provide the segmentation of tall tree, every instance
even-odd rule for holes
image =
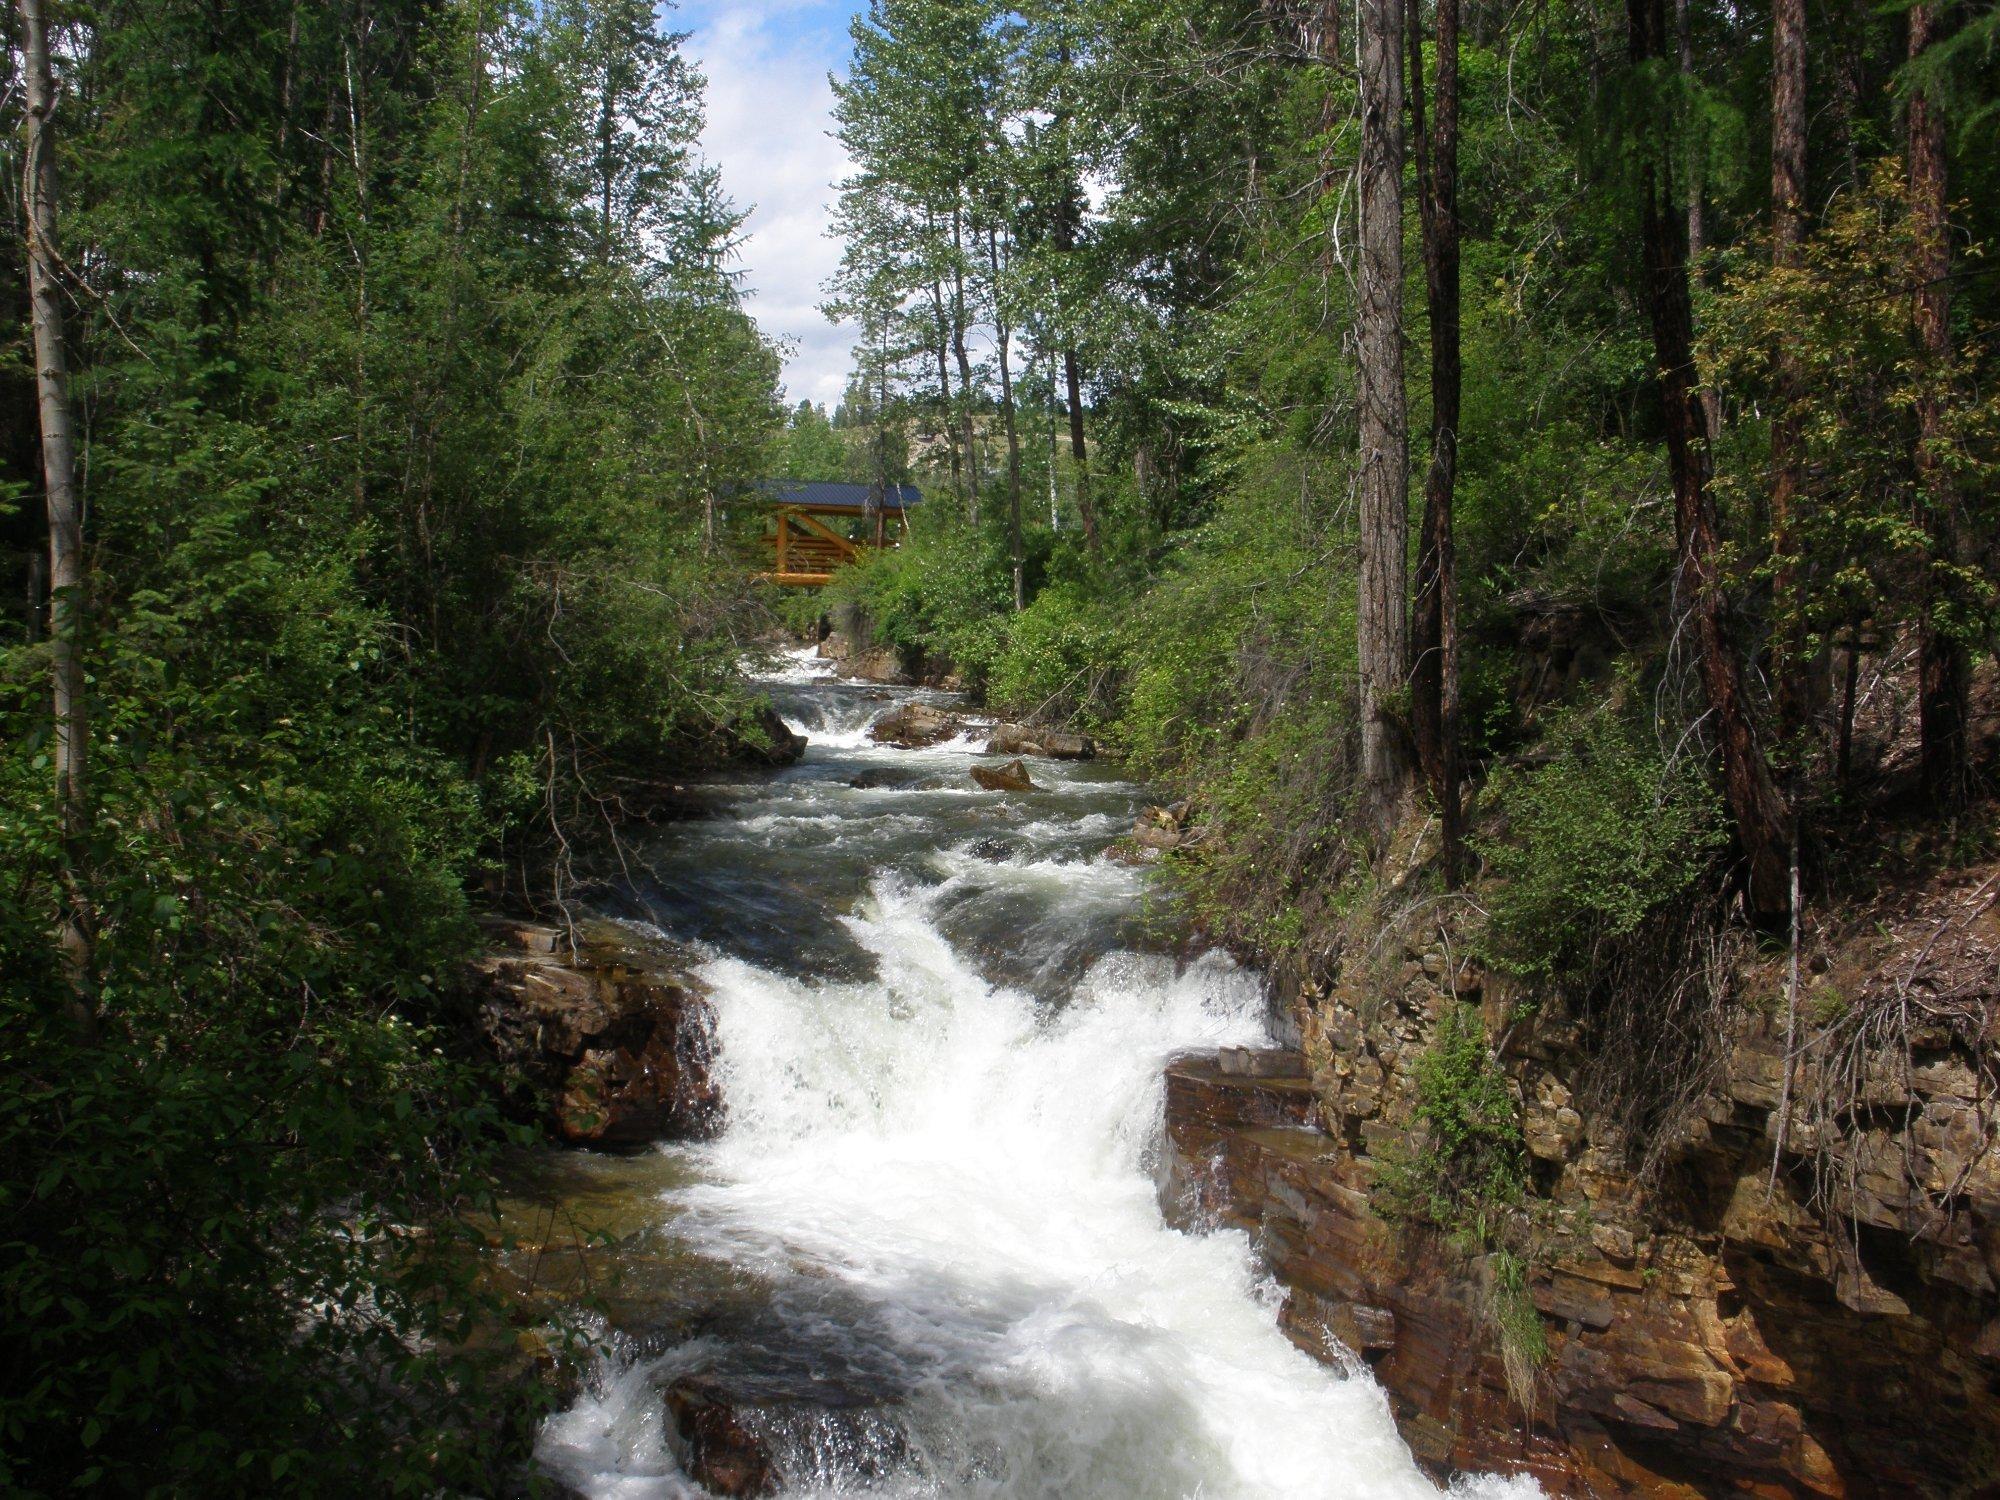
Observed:
[[[1804,664],[1794,516],[1803,477],[1804,445],[1797,405],[1800,376],[1796,351],[1782,343],[1776,354],[1776,409],[1771,431],[1772,462],[1771,513],[1776,629],[1772,654],[1772,676],[1779,734],[1788,735],[1802,727],[1810,702]],[[1807,161],[1807,26],[1804,0],[1772,0],[1772,265],[1779,271],[1797,271],[1802,263]]]
[[[1410,767],[1403,730],[1393,719],[1393,706],[1408,683],[1409,635],[1407,588],[1408,506],[1407,414],[1402,343],[1404,111],[1404,0],[1358,0],[1358,41],[1362,115],[1359,160],[1359,297],[1356,320],[1359,379],[1359,587],[1357,622],[1360,683],[1361,789],[1363,817],[1379,837],[1392,826],[1409,787]]]
[[[1435,0],[1436,105],[1426,125],[1421,26],[1410,26],[1411,99],[1431,340],[1430,380],[1432,401],[1430,443],[1412,625],[1412,723],[1420,764],[1439,807],[1442,857],[1448,885],[1457,883],[1460,858],[1460,811],[1458,785],[1458,650],[1454,509],[1462,383],[1458,200],[1459,0]]]
[[[81,496],[78,486],[62,311],[55,146],[52,126],[56,103],[51,74],[47,15],[43,0],[18,0],[27,125],[23,191],[41,448],[50,552],[52,694],[55,783],[64,848],[64,897],[59,938],[77,1014],[89,1019],[92,966],[91,914],[85,889],[89,732],[83,638],[88,616]]]
[[[1011,365],[1012,321],[1008,307],[1009,295],[1006,284],[1010,267],[997,224],[988,223],[986,237],[992,291],[997,363],[1000,379],[1001,409],[1007,452],[1008,533],[1014,607],[1017,612],[1025,607],[1021,477],[1022,459]]]
[[[1747,866],[1746,897],[1759,921],[1776,921],[1789,911],[1789,819],[1756,732],[1722,592],[1719,531],[1709,484],[1709,452],[1693,350],[1693,312],[1686,257],[1685,203],[1674,191],[1666,77],[1669,39],[1663,0],[1627,0],[1630,57],[1641,82],[1650,85],[1637,162],[1643,293],[1651,324],[1657,377],[1661,384],[1668,457],[1675,500],[1677,604],[1693,618],[1703,680],[1719,746],[1725,794]]]
[[[1950,258],[1944,120],[1931,86],[1920,81],[1910,90],[1906,111],[1907,174],[1914,242],[1913,311],[1916,339],[1925,373],[1916,409],[1917,524],[1926,541],[1919,604],[1919,704],[1922,774],[1925,792],[1939,805],[1956,806],[1965,796],[1967,777],[1966,733],[1968,678],[1965,650],[1951,619],[1951,575],[1958,562],[1957,498],[1944,458],[1943,387],[1950,377]],[[1908,57],[1914,64],[1938,41],[1938,7],[1922,2],[1908,11]]]
[[[1022,7],[1026,39],[1020,53],[1030,66],[1022,110],[1024,151],[1040,205],[1048,247],[1053,251],[1046,264],[1048,300],[1045,335],[1059,352],[1076,504],[1088,551],[1095,555],[1101,548],[1100,528],[1090,475],[1082,358],[1079,352],[1078,326],[1085,297],[1082,274],[1084,205],[1078,119],[1079,106],[1073,6],[1065,0],[1043,0]]]

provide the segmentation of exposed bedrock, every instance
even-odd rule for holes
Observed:
[[[714,1134],[723,1120],[720,1091],[712,1076],[714,1017],[708,997],[688,972],[689,960],[676,949],[615,923],[598,920],[581,923],[574,946],[558,928],[492,918],[486,924],[490,947],[471,969],[477,1029],[483,1043],[518,1084],[517,1102],[544,1121],[554,1135],[570,1144],[629,1149],[667,1138],[701,1138]]]
[[[1553,1003],[1524,1018],[1515,997],[1437,953],[1407,952],[1370,996],[1312,991],[1301,1006],[1310,1055],[1280,1050],[1188,1055],[1168,1067],[1165,1205],[1179,1223],[1220,1221],[1246,1229],[1286,1294],[1280,1321],[1294,1341],[1324,1359],[1362,1358],[1385,1387],[1410,1446],[1435,1473],[1495,1469],[1534,1473],[1554,1495],[1946,1496],[2000,1493],[2000,1167],[1992,1113],[1962,1039],[1917,1031],[1906,1059],[1871,1059],[1842,1138],[1817,1158],[1797,1100],[1813,1081],[1794,1078],[1793,1123],[1773,1179],[1774,1116],[1784,1087],[1784,1016],[1745,1008],[1736,1015],[1715,1082],[1659,1186],[1645,1190],[1574,1095],[1579,1027]],[[1531,1414],[1511,1395],[1496,1322],[1492,1259],[1453,1247],[1434,1231],[1378,1212],[1378,1168],[1408,1137],[1418,1060],[1449,1006],[1479,1007],[1521,1113],[1533,1180],[1528,1288],[1549,1349],[1534,1373]]]

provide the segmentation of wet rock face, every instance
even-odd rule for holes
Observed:
[[[808,737],[793,730],[770,704],[764,702],[754,709],[735,733],[732,758],[743,762],[777,767],[793,764],[804,756]]]
[[[923,748],[954,738],[962,729],[957,716],[930,704],[911,701],[890,710],[870,725],[869,735],[875,742],[905,748]]]
[[[1967,1071],[1939,1039],[1864,1088],[1828,1179],[1815,1176],[1804,1120],[1795,1118],[1773,1181],[1774,1115],[1783,1092],[1784,1018],[1747,1008],[1736,1014],[1716,1082],[1658,1187],[1647,1189],[1574,1091],[1584,1029],[1552,999],[1524,1018],[1500,983],[1467,968],[1443,951],[1394,952],[1368,971],[1301,997],[1305,1050],[1189,1055],[1167,1070],[1168,1168],[1162,1202],[1178,1221],[1243,1227],[1287,1294],[1279,1321],[1296,1343],[1325,1359],[1360,1355],[1385,1386],[1412,1451],[1435,1472],[1496,1469],[1533,1474],[1559,1495],[1937,1496],[1986,1493],[2000,1473],[2000,1205],[1993,1118],[1967,1116]],[[1421,1226],[1386,1221],[1374,1206],[1377,1169],[1409,1139],[1415,1069],[1448,1006],[1480,1006],[1520,1113],[1534,1190],[1529,1291],[1548,1346],[1527,1412],[1510,1392],[1496,1328],[1491,1267]],[[1831,1233],[1811,1196],[1828,1191],[1853,1236]],[[1928,1212],[1913,1184],[1951,1187],[1950,1213]]]
[[[992,791],[1026,792],[1037,789],[1023,761],[1017,758],[998,768],[975,766],[969,769],[973,780],[982,788]]]
[[[729,1498],[766,1496],[775,1493],[783,1482],[763,1441],[746,1426],[727,1391],[698,1377],[686,1377],[673,1383],[664,1394],[665,1409],[680,1443],[683,1467],[691,1478],[715,1495]]]
[[[486,924],[491,947],[471,970],[479,1035],[494,1057],[521,1082],[524,1106],[546,1122],[552,1134],[573,1145],[631,1149],[657,1140],[706,1138],[720,1129],[723,1102],[712,1076],[714,1017],[708,999],[685,973],[683,956],[608,922],[584,923],[575,954],[557,928],[495,920]]]
[[[790,1477],[805,1482],[831,1480],[868,1483],[881,1479],[909,1458],[909,1444],[889,1405],[868,1392],[847,1386],[835,1379],[763,1380],[706,1374],[680,1377],[667,1387],[662,1399],[683,1468],[698,1483],[718,1497],[753,1497],[778,1493]]]
[[[1014,756],[1036,756],[1045,758],[1083,760],[1093,758],[1096,752],[1095,743],[1085,736],[1064,731],[1005,723],[994,725],[985,747],[987,754]]]

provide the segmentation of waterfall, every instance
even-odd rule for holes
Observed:
[[[719,1370],[753,1387],[823,1390],[843,1416],[837,1441],[808,1417],[768,1435],[789,1495],[1077,1497],[1415,1497],[1436,1495],[1398,1436],[1381,1392],[1360,1367],[1344,1373],[1311,1360],[1277,1330],[1273,1294],[1241,1232],[1179,1233],[1162,1222],[1154,1181],[1165,1059],[1188,1048],[1262,1043],[1266,1018],[1259,980],[1216,953],[1188,962],[1111,945],[1140,903],[1139,876],[1100,855],[1137,793],[1101,767],[1035,767],[1050,790],[1021,804],[960,789],[968,745],[913,752],[866,748],[854,708],[826,702],[819,715],[787,705],[814,738],[806,766],[701,833],[704,861],[739,857],[768,873],[774,837],[793,864],[850,838],[868,862],[799,917],[838,929],[841,962],[775,962],[769,933],[737,948],[710,937],[701,976],[713,990],[728,1126],[716,1142],[684,1148],[693,1180],[661,1199],[674,1241],[689,1255],[734,1269],[754,1288],[755,1312],[659,1350],[632,1339],[606,1357],[585,1395],[546,1424],[537,1453],[546,1470],[588,1496],[699,1496],[677,1464],[658,1391],[677,1375]],[[843,773],[862,763],[924,768],[947,785],[857,792]],[[1462,1488],[1489,1496],[1536,1494],[1526,1481],[1475,1480]],[[757,826],[775,815],[826,822]]]

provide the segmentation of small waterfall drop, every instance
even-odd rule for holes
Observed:
[[[1415,1467],[1372,1380],[1314,1363],[1277,1330],[1272,1291],[1241,1233],[1181,1234],[1162,1222],[1153,1181],[1166,1058],[1188,1048],[1261,1043],[1266,1031],[1259,981],[1217,954],[1184,965],[1136,946],[1139,876],[1100,856],[1113,831],[1128,825],[1138,792],[1101,767],[1035,764],[1047,790],[1015,801],[969,789],[970,743],[906,752],[872,746],[864,727],[885,705],[874,691],[820,682],[798,659],[779,683],[782,709],[812,738],[807,760],[713,821],[668,833],[693,843],[655,880],[675,885],[677,869],[722,866],[754,885],[791,871],[785,895],[740,925],[659,918],[701,939],[717,1011],[728,1128],[707,1146],[682,1147],[692,1178],[663,1196],[659,1211],[678,1247],[755,1285],[752,1309],[660,1348],[629,1340],[576,1403],[545,1424],[537,1455],[550,1474],[591,1497],[698,1497],[676,1460],[659,1391],[676,1376],[718,1372],[741,1387],[814,1393],[830,1416],[788,1419],[766,1434],[791,1496],[1204,1497],[1208,1500],[1414,1500],[1439,1493]],[[1459,1488],[1491,1497],[1537,1494],[1525,1481],[1474,1480]],[[731,882],[710,880],[703,899],[728,899]]]

